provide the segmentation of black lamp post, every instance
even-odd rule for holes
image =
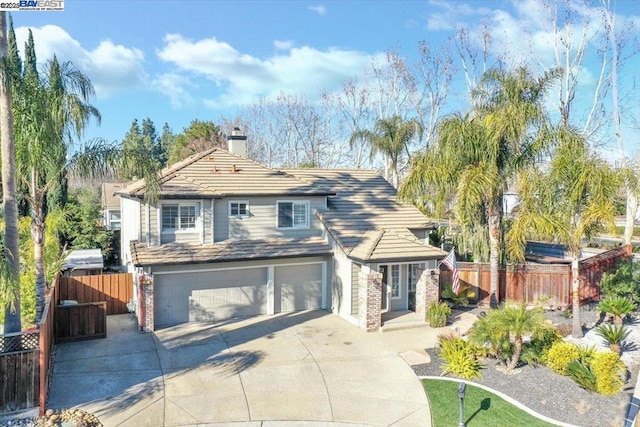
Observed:
[[[461,382],[457,390],[457,394],[459,399],[459,426],[457,427],[466,427],[464,421],[464,400],[466,389],[466,384],[467,383]]]

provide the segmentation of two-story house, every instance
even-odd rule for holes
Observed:
[[[278,313],[309,309],[328,309],[360,326],[371,305],[378,318],[383,311],[408,310],[420,271],[434,267],[447,254],[425,242],[431,222],[414,207],[397,203],[394,188],[374,172],[360,170],[272,169],[246,158],[246,138],[236,129],[229,139],[229,151],[211,149],[188,158],[162,171],[159,200],[152,204],[145,201],[146,184],[142,179],[120,190],[122,221],[122,261],[129,271],[153,278],[152,327],[192,321],[221,320],[240,316]],[[376,298],[361,292],[372,272],[381,281]]]

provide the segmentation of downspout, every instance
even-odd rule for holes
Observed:
[[[151,224],[150,213],[151,211],[149,203],[146,203],[146,207],[147,233],[146,231],[147,237],[146,235],[147,246],[151,246]]]

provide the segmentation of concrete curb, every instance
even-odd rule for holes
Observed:
[[[562,427],[580,427],[575,425],[561,422],[550,418],[538,413],[516,400],[508,396],[501,392],[480,384],[471,381],[467,381],[454,378],[435,376],[418,376],[419,379],[427,379],[442,380],[459,383],[463,382],[490,392],[500,397],[506,401],[523,410],[531,415],[544,421]]]
[[[635,422],[638,418],[639,409],[640,405],[640,375],[636,382],[635,388],[630,402],[629,402],[627,414],[625,421],[624,427],[633,427]]]

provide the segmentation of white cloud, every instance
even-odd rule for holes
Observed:
[[[279,50],[290,50],[293,46],[293,42],[291,41],[285,41],[275,40],[274,43],[274,47]]]
[[[476,22],[478,17],[489,14],[491,10],[485,7],[472,6],[462,2],[453,2],[446,0],[431,0],[428,2],[430,12],[427,18],[427,29],[431,31],[446,31],[451,30],[468,24],[464,21],[470,17]]]
[[[307,95],[311,99],[317,98],[325,88],[334,88],[350,77],[360,74],[365,66],[370,64],[372,56],[366,53],[333,48],[323,51],[307,46],[297,47],[264,59],[241,53],[227,43],[212,38],[193,41],[176,34],[165,36],[164,45],[157,53],[160,59],[173,65],[178,71],[195,77],[200,76],[207,78],[218,87],[220,94],[206,101],[207,106],[219,108],[255,102],[261,97],[271,97],[281,92],[300,93]]]
[[[320,5],[316,6],[309,6],[308,9],[314,12],[320,16],[322,16],[326,14],[327,10],[325,6],[323,5]]]
[[[186,76],[175,73],[168,73],[157,76],[152,82],[153,89],[167,96],[170,100],[172,107],[177,109],[194,106],[196,103],[193,97],[189,92],[188,88],[192,88],[196,87]]]
[[[144,54],[138,49],[115,44],[110,40],[103,40],[94,50],[89,50],[84,47],[61,27],[53,25],[46,25],[38,28],[31,28],[33,34],[36,50],[36,55],[39,63],[43,63],[52,58],[55,54],[60,62],[71,61],[78,69],[89,77],[94,86],[98,98],[107,97],[117,91],[130,89],[143,84],[147,76],[143,68]],[[19,27],[15,29],[18,46],[22,52],[28,36],[28,27]]]

